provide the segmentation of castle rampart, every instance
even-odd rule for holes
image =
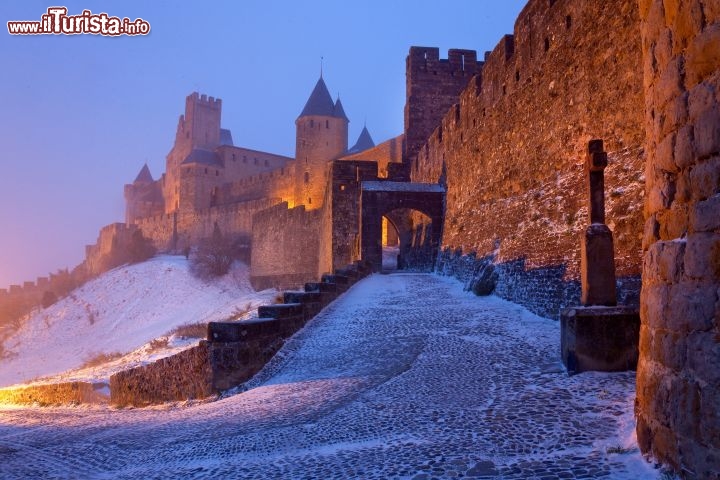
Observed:
[[[647,175],[643,247],[646,251],[642,277],[641,321],[636,405],[638,442],[642,450],[671,465],[686,479],[720,479],[720,232],[720,3],[708,0],[682,0],[678,1],[644,0],[639,2],[642,20],[643,60],[646,87],[644,124],[647,136]]]
[[[487,57],[481,75],[477,75],[462,93],[456,106],[449,109],[420,152],[410,172],[414,181],[427,182],[447,181],[448,192],[443,245],[468,253],[476,251],[479,258],[493,254],[501,272],[497,291],[501,296],[524,304],[541,315],[555,317],[562,305],[576,302],[579,295],[579,258],[578,233],[583,229],[585,188],[582,161],[587,142],[592,138],[603,138],[611,162],[606,172],[608,223],[615,234],[617,271],[627,287],[620,297],[636,303],[641,260],[639,233],[642,225],[643,175],[642,79],[637,70],[641,58],[637,6],[633,0],[590,2],[555,1],[551,8],[546,0],[530,1],[516,22],[514,35],[504,37]],[[532,295],[545,290],[556,294]]]
[[[476,51],[470,50],[451,49],[448,53],[448,59],[439,59],[439,48],[411,46],[406,62],[406,100],[404,116],[405,128],[404,159],[411,162],[416,156],[420,147],[427,139],[449,107],[455,103],[459,94],[474,75],[480,71],[482,63],[477,61]]]
[[[259,212],[252,216],[251,281],[255,289],[297,287],[318,276],[319,261],[320,227],[324,208],[307,211],[303,205],[289,209],[288,203],[284,202]]]
[[[357,153],[343,156],[339,160],[369,160],[377,162],[378,166],[378,176],[381,178],[387,178],[389,175],[389,164],[393,163],[400,164],[403,160],[403,155],[404,135],[399,135],[373,147],[364,151]]]

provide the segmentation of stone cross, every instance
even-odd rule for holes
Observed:
[[[607,153],[603,151],[603,140],[591,140],[589,143],[586,161],[586,168],[589,174],[590,194],[590,203],[589,208],[591,224],[605,224],[605,217],[604,176],[604,169],[608,166]]]
[[[605,225],[604,192],[604,170],[607,165],[607,153],[603,151],[603,140],[593,140],[589,142],[585,169],[589,179],[589,203],[590,223],[583,235],[581,241],[581,284],[582,290],[581,303],[586,306],[598,305],[607,306],[617,305],[616,294],[613,239],[611,230]]]

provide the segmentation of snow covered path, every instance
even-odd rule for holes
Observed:
[[[559,325],[495,297],[479,298],[464,292],[458,282],[431,274],[374,275],[360,282],[301,330],[249,385],[249,391],[209,403],[126,410],[107,408],[0,408],[0,478],[363,478],[408,478],[419,479],[464,477],[539,478],[659,478],[637,453],[608,453],[608,448],[635,447],[631,438],[634,374],[583,374],[568,378],[558,365]]]

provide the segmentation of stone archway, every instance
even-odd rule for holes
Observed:
[[[361,258],[369,262],[375,271],[380,271],[382,267],[382,218],[395,210],[404,209],[415,210],[431,218],[431,227],[428,233],[430,247],[435,256],[440,245],[444,212],[445,190],[441,185],[403,182],[377,181],[362,181],[360,208],[361,212]]]

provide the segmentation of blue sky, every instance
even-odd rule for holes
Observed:
[[[0,288],[78,264],[84,258],[84,245],[94,243],[100,226],[124,220],[123,184],[131,182],[146,161],[155,179],[164,171],[165,157],[172,145],[178,116],[183,113],[185,96],[195,90],[223,99],[223,126],[232,130],[235,145],[294,156],[294,122],[319,76],[320,56],[324,57],[324,78],[333,96],[340,95],[350,120],[350,145],[357,139],[365,120],[376,143],[402,133],[405,95],[405,57],[411,45],[436,46],[446,58],[448,48],[470,48],[482,52],[493,49],[503,34],[509,33],[526,0],[372,1],[227,1],[191,2],[138,0],[47,2],[27,0],[0,3],[1,106],[0,116]],[[113,16],[145,19],[151,26],[150,36],[112,38],[92,35],[11,36],[7,32],[6,21],[39,19],[49,6],[66,5],[70,14],[79,14],[84,9]]]

